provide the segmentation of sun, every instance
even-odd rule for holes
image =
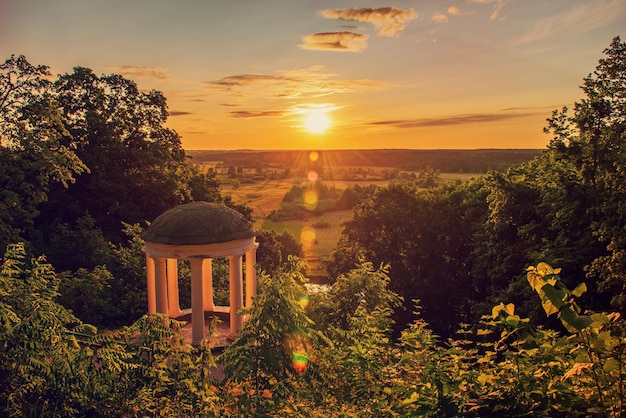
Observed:
[[[324,133],[331,125],[331,120],[327,113],[322,111],[311,111],[304,115],[303,125],[305,129],[311,133],[318,134]]]

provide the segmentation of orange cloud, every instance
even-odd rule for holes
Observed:
[[[218,80],[206,82],[209,84],[224,88],[229,89],[233,87],[239,87],[262,82],[278,82],[287,80],[283,77],[280,77],[268,75],[249,74],[239,75],[228,76]]]
[[[322,16],[329,19],[336,19],[348,21],[355,21],[369,23],[373,24],[380,35],[385,36],[395,36],[407,26],[410,21],[418,17],[417,12],[412,8],[404,10],[392,7],[386,7],[382,8],[355,8],[335,10],[324,10],[319,13]]]
[[[285,113],[281,111],[231,111],[230,115],[237,118],[263,117],[272,116],[281,116]]]
[[[133,66],[118,66],[109,68],[114,72],[119,73],[125,76],[132,78],[149,78],[153,79],[164,80],[168,78],[167,71],[166,69],[159,67]]]
[[[436,23],[447,23],[448,21],[448,16],[442,13],[437,13],[431,17],[431,20],[435,22]]]
[[[368,35],[345,31],[340,32],[331,32],[317,33],[305,36],[302,38],[303,44],[298,45],[300,48],[310,50],[319,50],[345,52],[360,52],[367,48],[367,43]]]
[[[372,125],[384,125],[399,128],[413,128],[456,125],[499,122],[533,116],[544,113],[543,111],[535,110],[509,109],[503,109],[503,113],[489,113],[467,114],[443,116],[438,118],[426,118],[378,121],[369,123]]]
[[[379,89],[389,87],[390,83],[368,79],[338,79],[336,74],[325,72],[323,66],[314,66],[306,68],[290,70],[276,71],[272,74],[243,74],[224,77],[220,79],[204,82],[209,88],[220,90],[237,98],[224,99],[222,103],[235,106],[250,107],[253,100],[307,101],[331,95],[356,91]]]

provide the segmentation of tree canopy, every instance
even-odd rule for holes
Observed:
[[[513,301],[533,319],[543,321],[541,314],[529,301],[533,297],[525,288],[522,272],[526,267],[541,260],[557,263],[570,273],[568,277],[573,282],[586,279],[590,290],[586,296],[591,307],[601,309],[612,307],[626,314],[626,137],[626,45],[616,36],[592,74],[585,78],[582,88],[585,97],[576,103],[572,113],[566,108],[555,112],[547,121],[546,131],[554,136],[542,155],[527,163],[511,168],[504,173],[494,172],[468,183],[448,185],[425,191],[392,183],[355,208],[353,220],[347,222],[339,245],[328,268],[335,274],[349,271],[361,256],[374,263],[390,263],[391,287],[408,301],[418,298],[423,306],[423,315],[438,333],[450,336],[460,320],[475,322],[480,316],[478,307],[508,299]],[[409,322],[405,307],[403,323]]]

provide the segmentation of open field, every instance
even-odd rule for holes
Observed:
[[[308,263],[311,269],[309,276],[311,280],[326,277],[326,274],[322,267],[321,263],[331,255],[335,248],[341,233],[343,223],[351,219],[352,215],[352,210],[326,212],[323,216],[315,216],[302,220],[293,220],[280,222],[276,222],[266,219],[257,220],[256,227],[262,230],[272,230],[278,233],[288,231],[300,240],[303,246],[304,258]],[[321,227],[315,227],[321,218],[327,226]]]
[[[236,188],[229,184],[227,180],[223,180],[223,194],[232,197],[233,202],[246,205],[253,209],[253,215],[255,219],[264,218],[273,210],[278,208],[286,192],[290,189],[292,185],[298,182],[294,179],[269,179],[258,183],[242,184]]]

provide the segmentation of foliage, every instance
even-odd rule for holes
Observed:
[[[258,231],[256,236],[259,247],[257,250],[257,263],[260,269],[264,271],[270,275],[274,275],[283,264],[287,263],[290,256],[300,257],[302,254],[302,245],[295,237],[292,233],[286,230],[279,234],[271,230],[266,231]]]
[[[32,66],[23,55],[17,57],[13,55],[0,66],[0,247],[4,248],[9,243],[24,239],[33,233],[33,223],[38,213],[38,206],[49,198],[51,185],[57,183],[63,188],[75,182],[77,175],[89,171],[86,166],[71,149],[64,145],[63,141],[69,134],[63,125],[52,91],[52,87],[48,79],[50,73],[47,66]]]
[[[390,279],[388,275],[389,266],[382,266],[378,269],[374,269],[372,263],[362,262],[345,275],[338,277],[328,292],[321,292],[311,295],[312,306],[310,316],[315,322],[317,328],[328,331],[330,327],[343,330],[348,330],[353,317],[357,314],[375,316],[369,318],[369,326],[375,327],[384,332],[391,328],[392,322],[390,318],[393,309],[401,305],[401,297],[388,289]]]
[[[473,295],[473,289],[467,286],[473,282],[465,263],[471,254],[478,221],[485,215],[481,211],[486,205],[480,198],[482,193],[480,184],[470,183],[462,186],[446,185],[430,190],[422,190],[410,185],[392,183],[387,186],[378,189],[370,199],[364,201],[354,209],[353,218],[344,224],[343,236],[330,263],[329,273],[342,274],[351,269],[361,257],[376,264],[389,264],[390,288],[404,298],[404,310],[396,310],[397,333],[412,321],[411,300],[418,299],[423,301],[424,317],[439,334],[450,335],[462,317],[465,300]]]
[[[500,303],[475,327],[463,326],[457,339],[441,342],[420,317],[403,331],[397,343],[389,339],[391,307],[398,299],[388,288],[389,278],[383,269],[375,270],[367,262],[339,280],[326,294],[311,294],[308,305],[303,302],[303,264],[295,259],[272,279],[263,275],[261,289],[239,338],[218,359],[227,372],[225,381],[214,380],[218,364],[210,351],[210,339],[194,349],[179,335],[182,324],[163,315],[143,316],[133,324],[114,332],[98,333],[55,302],[59,280],[50,266],[38,258],[27,262],[22,244],[8,247],[0,276],[0,388],[0,413],[9,416],[243,416],[431,416],[624,416],[624,383],[626,351],[626,325],[618,314],[582,313],[575,302],[584,292],[583,284],[570,291],[558,276],[559,270],[542,263],[527,270],[528,283],[535,289],[547,314],[559,316],[571,336],[531,326],[529,320],[518,315],[513,304]],[[305,312],[318,317],[333,306],[341,312],[323,323],[315,324]],[[367,293],[355,291],[364,287]]]
[[[282,205],[277,209],[272,211],[267,217],[274,221],[281,221],[297,219],[303,219],[311,214],[320,215],[328,211],[340,209],[344,207],[339,206],[341,197],[343,193],[333,186],[329,187],[320,181],[314,181],[293,185],[289,191],[284,195]],[[347,204],[344,200],[342,204]]]
[[[73,332],[94,333],[94,328],[81,324],[70,312],[54,301],[58,294],[59,279],[43,258],[27,260],[23,244],[15,244],[7,248],[0,274],[2,289],[0,293],[0,311],[2,328],[0,334],[0,388],[0,413],[4,415],[29,415],[74,416],[86,397],[82,390],[88,378],[84,373],[85,364]]]
[[[593,313],[581,314],[581,309],[574,300],[586,292],[586,285],[582,282],[573,290],[569,290],[562,282],[559,276],[560,269],[554,269],[546,263],[540,263],[536,266],[529,267],[527,275],[530,286],[538,293],[547,316],[556,314],[568,332],[576,336],[576,346],[569,351],[574,359],[573,367],[564,374],[563,379],[572,379],[575,375],[577,380],[574,384],[579,396],[594,407],[594,412],[609,413],[614,416],[623,414],[626,410],[626,388],[623,384],[623,379],[626,374],[624,363],[626,359],[626,340],[624,332],[624,321],[618,313]]]
[[[589,277],[599,278],[599,289],[612,296],[612,305],[624,314],[626,310],[626,241],[623,231],[626,226],[626,211],[623,186],[626,181],[626,44],[616,37],[605,51],[606,57],[600,60],[594,72],[584,79],[582,89],[586,97],[575,103],[572,116],[565,107],[559,112],[555,110],[545,131],[554,134],[549,147],[557,157],[569,162],[580,176],[580,181],[588,197],[586,217],[597,241],[606,250],[601,254],[597,254],[590,264]]]
[[[300,373],[304,372],[312,356],[312,344],[315,338],[310,329],[312,322],[304,312],[302,305],[298,303],[298,294],[304,293],[299,284],[304,278],[303,273],[305,265],[296,258],[290,256],[288,268],[282,269],[273,278],[262,274],[259,278],[260,291],[253,306],[245,314],[249,316],[238,338],[228,346],[221,359],[224,363],[226,381],[238,388],[245,387],[243,393],[233,401],[241,414],[253,414],[264,413],[263,409],[272,404],[272,399],[279,399],[287,394],[294,378]]]

